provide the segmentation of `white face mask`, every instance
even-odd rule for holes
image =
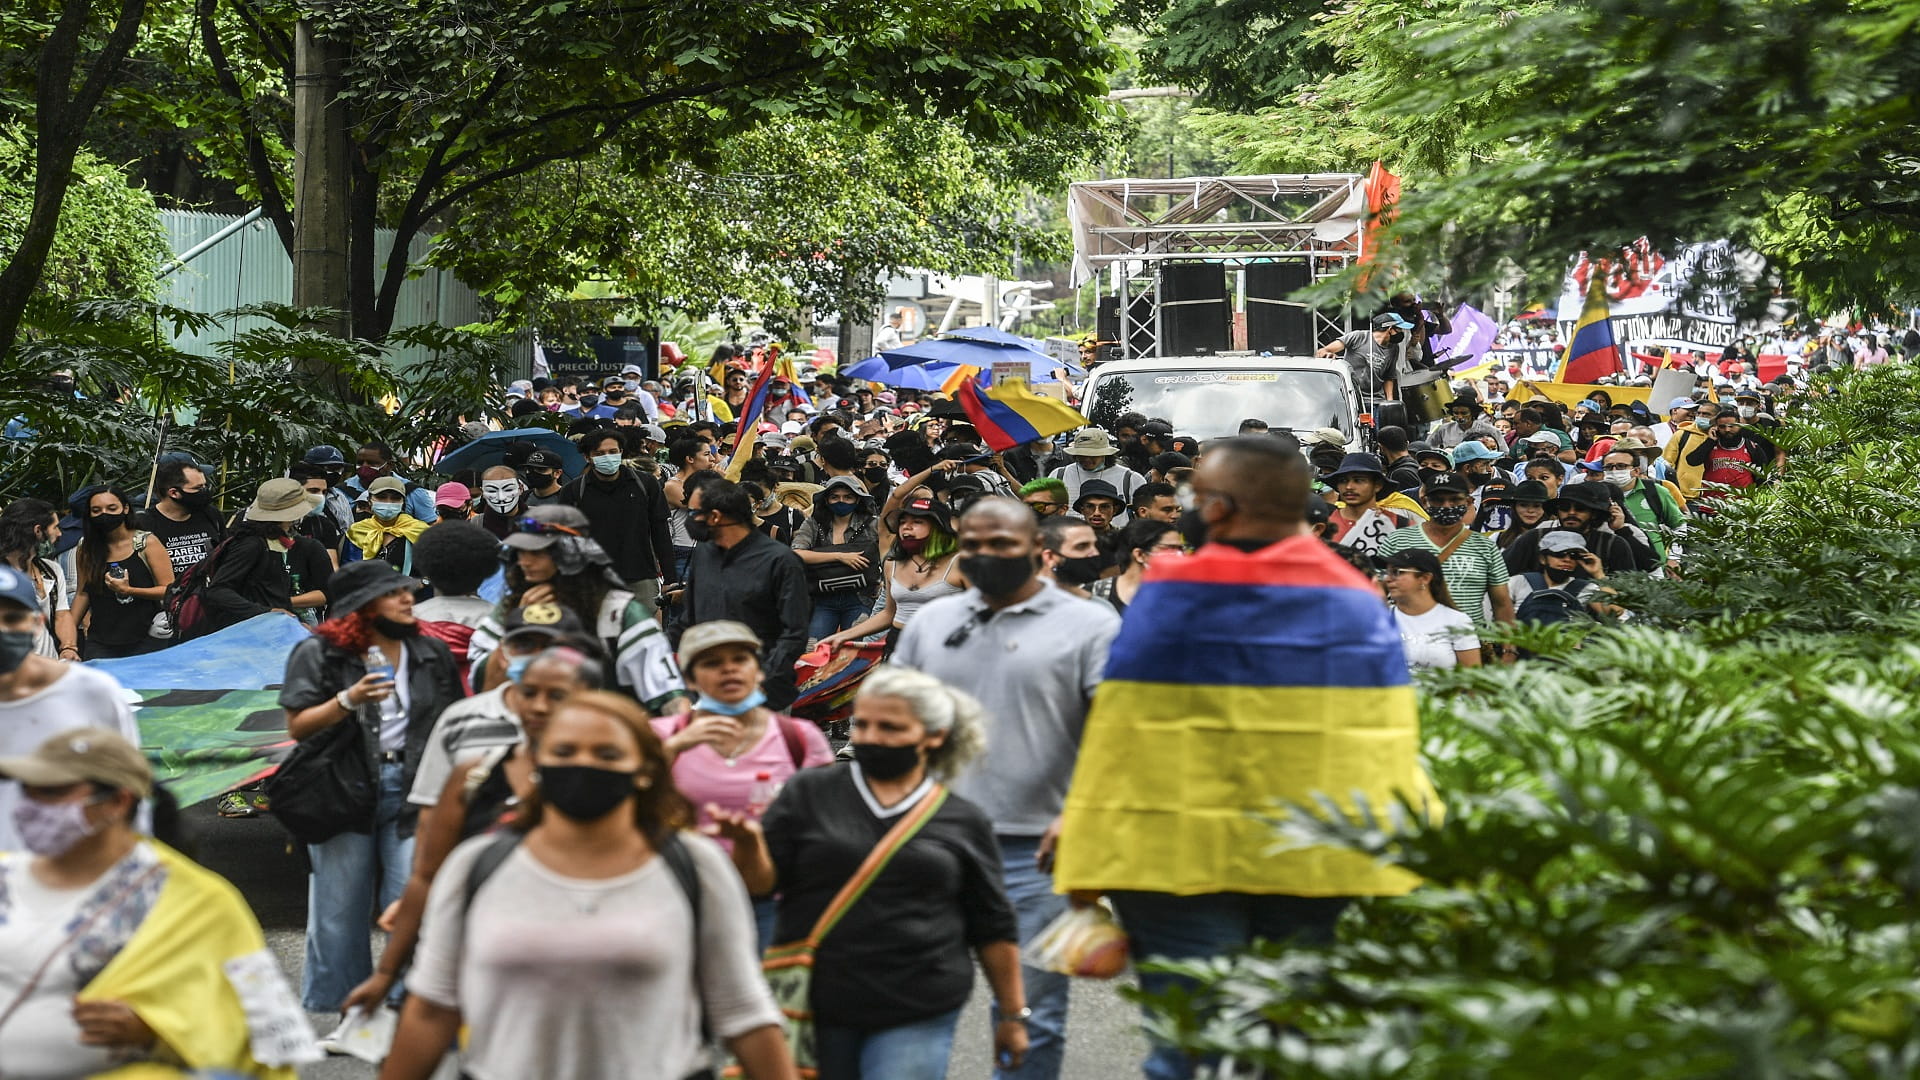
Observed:
[[[1629,487],[1635,481],[1631,469],[1607,469],[1602,473],[1604,480],[1622,488]]]
[[[514,511],[519,504],[521,492],[521,483],[513,480],[483,482],[482,491],[485,504],[497,514],[508,514]]]
[[[1739,406],[1737,410],[1742,419],[1753,419],[1757,413],[1757,408],[1750,406]]]

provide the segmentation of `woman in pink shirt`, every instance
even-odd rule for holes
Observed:
[[[835,759],[827,741],[817,725],[772,711],[764,705],[761,641],[752,629],[736,621],[719,620],[693,625],[683,634],[677,658],[684,678],[699,697],[688,714],[658,718],[651,722],[670,759],[675,786],[698,810],[702,831],[711,824],[708,806],[759,817],[787,779],[803,768],[829,765]],[[771,943],[775,905],[772,897],[760,897],[753,902],[762,948]]]

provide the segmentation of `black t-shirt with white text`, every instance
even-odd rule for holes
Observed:
[[[225,533],[217,519],[206,511],[193,511],[185,521],[174,521],[154,508],[143,513],[139,527],[151,532],[166,545],[176,579],[211,555]]]

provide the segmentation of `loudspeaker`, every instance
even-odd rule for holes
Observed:
[[[1248,348],[1256,352],[1267,351],[1299,356],[1311,355],[1317,349],[1313,326],[1313,313],[1310,308],[1288,302],[1294,294],[1310,285],[1309,267],[1304,260],[1252,263],[1245,268]]]
[[[1161,340],[1164,353],[1171,356],[1186,356],[1210,354],[1226,351],[1230,343],[1231,308],[1225,266],[1221,264],[1197,263],[1164,263],[1161,268]]]
[[[1119,296],[1104,296],[1099,298],[1096,314],[1096,339],[1103,342],[1118,342],[1121,338]]]

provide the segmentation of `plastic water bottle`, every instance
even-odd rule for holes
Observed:
[[[394,676],[394,669],[383,651],[376,646],[369,646],[364,661],[366,673],[372,675],[379,675],[383,680],[391,681]]]
[[[783,784],[772,779],[771,774],[765,771],[756,772],[755,780],[749,792],[747,808],[749,814],[757,819],[761,817],[783,788]]]
[[[107,572],[107,577],[126,581],[129,575],[128,570],[119,562],[109,562]],[[118,604],[130,604],[134,597],[116,593],[113,597]]]

